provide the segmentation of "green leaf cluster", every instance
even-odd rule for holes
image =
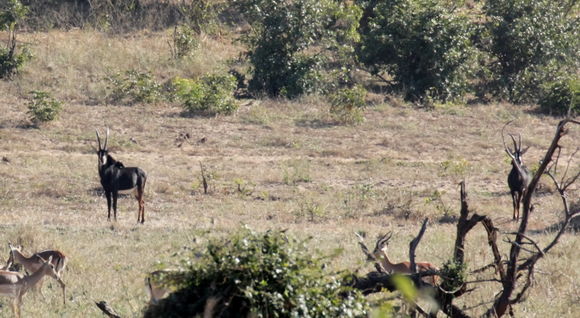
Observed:
[[[347,88],[341,89],[330,95],[331,108],[330,109],[331,114],[341,123],[348,124],[356,124],[364,121],[363,110],[366,106],[365,97],[367,93],[366,89],[360,85],[357,85],[352,88]]]
[[[226,114],[230,114],[236,111],[239,106],[234,97],[234,93],[237,86],[237,79],[232,75],[209,74],[204,76],[197,80],[177,77],[173,80],[172,84],[175,89],[175,94],[182,102],[184,110],[191,114],[207,115]]]
[[[189,259],[184,261],[184,273],[181,277],[175,276],[173,286],[179,286],[179,289],[157,305],[146,308],[145,317],[191,317],[203,314],[209,304],[214,307],[208,308],[216,317],[367,317],[367,306],[364,297],[356,292],[351,292],[343,286],[342,279],[322,270],[321,260],[306,252],[304,243],[295,240],[278,231],[270,231],[260,234],[245,229],[224,240],[212,240],[205,251],[198,260]]]
[[[114,102],[118,103],[122,102],[126,102],[130,104],[141,103],[152,103],[162,99],[162,94],[161,85],[157,82],[149,72],[142,72],[132,69],[126,71],[123,73],[116,73],[106,79],[109,81],[109,88],[111,92],[110,99]]]
[[[572,117],[580,113],[580,79],[561,79],[547,84],[544,90],[544,93],[540,99],[539,104],[542,111],[546,113],[560,115],[567,115],[569,110]]]
[[[578,51],[579,45],[577,7],[576,1],[554,0],[487,0],[484,7],[484,12],[487,17],[486,29],[491,40],[486,48],[494,59],[490,67],[494,76],[491,88],[494,95],[518,103],[524,102],[537,101],[542,91],[541,87],[555,80],[563,74],[576,73],[580,62]]]
[[[388,0],[379,2],[373,9],[365,30],[361,35],[360,60],[375,74],[387,73],[391,75],[408,100],[420,100],[427,96],[440,101],[448,101],[464,95],[469,89],[470,79],[474,72],[476,52],[471,40],[474,29],[467,16],[452,11],[445,2],[434,0]]]
[[[57,118],[59,113],[62,109],[62,103],[51,96],[48,92],[42,91],[31,91],[32,97],[29,102],[28,107],[28,113],[32,122],[37,123],[52,121]]]

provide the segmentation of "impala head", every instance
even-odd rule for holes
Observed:
[[[388,245],[388,243],[392,236],[392,232],[388,232],[388,233],[381,235],[377,238],[377,241],[374,249],[372,254],[376,257],[382,252],[386,253]]]
[[[504,133],[505,127],[511,123],[511,121],[507,123],[506,123],[502,129],[502,140],[504,148],[504,149],[508,155],[509,155],[513,162],[511,163],[518,163],[519,165],[523,165],[523,159],[522,157],[529,148],[528,146],[527,148],[522,150],[522,139],[520,134],[518,134],[518,142],[516,142],[516,140],[513,134],[508,134],[512,140],[514,148],[514,150],[513,151],[509,149],[505,142],[504,135]]]
[[[106,136],[103,147],[101,144],[101,141],[99,133],[99,132],[96,128],[96,135],[99,148],[98,148],[97,152],[99,164],[99,166],[103,166],[107,163],[108,151],[107,146],[109,134],[109,129],[108,126],[106,132]]]

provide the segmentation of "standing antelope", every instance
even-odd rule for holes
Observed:
[[[144,223],[144,202],[143,198],[144,190],[147,178],[146,173],[141,169],[137,167],[125,167],[120,161],[116,161],[108,152],[107,145],[109,134],[109,130],[107,127],[106,137],[103,148],[101,142],[98,130],[96,130],[96,134],[99,148],[97,152],[98,156],[98,168],[101,184],[104,190],[106,196],[108,209],[108,220],[110,220],[111,212],[111,204],[114,211],[114,219],[117,220],[117,204],[118,192],[121,190],[128,190],[136,188],[136,198],[139,204],[138,217],[138,222]]]
[[[61,275],[65,268],[68,262],[68,258],[61,252],[57,250],[47,250],[35,253],[29,257],[23,255],[20,247],[16,247],[9,243],[8,242],[10,252],[8,264],[20,264],[30,273],[36,272],[40,268],[42,267],[46,259],[50,259],[50,262],[54,269],[60,279]],[[44,297],[41,290],[43,281],[42,278],[35,287],[44,299]],[[65,285],[61,284],[63,292],[63,305],[65,302]]]
[[[389,258],[387,252],[388,242],[392,236],[392,232],[379,236],[372,254],[381,264],[384,269],[389,273],[412,274],[410,262],[406,261],[399,263],[392,263]],[[430,263],[424,262],[416,262],[416,266],[417,272],[430,271],[438,271],[438,268]],[[421,279],[427,283],[434,285],[438,282],[438,275],[432,275],[430,276],[425,276]],[[358,238],[362,240],[362,236]]]
[[[513,135],[509,134],[513,142],[514,148],[513,153],[506,145],[504,137],[504,129],[511,121],[504,125],[502,132],[502,140],[505,151],[511,159],[512,168],[508,176],[508,184],[512,198],[513,206],[513,220],[518,220],[519,216],[520,204],[523,194],[526,190],[531,180],[531,176],[529,171],[523,163],[522,155],[529,149],[529,147],[523,150],[521,148],[522,138],[518,133],[519,145],[516,141]]]
[[[47,261],[42,260],[42,264],[39,269],[30,275],[23,275],[16,272],[4,271],[0,271],[0,295],[14,298],[12,305],[12,309],[16,317],[20,317],[22,298],[30,289],[35,287],[41,281],[44,276],[50,276],[57,280],[64,290],[65,286],[51,262],[52,262],[51,256]]]

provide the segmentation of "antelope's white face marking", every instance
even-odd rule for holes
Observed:
[[[102,155],[101,157],[101,161],[103,165],[106,165],[107,161],[107,157],[106,155]]]

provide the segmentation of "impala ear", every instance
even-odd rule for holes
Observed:
[[[526,153],[530,148],[530,146],[527,147],[523,150],[521,152],[522,155]]]

